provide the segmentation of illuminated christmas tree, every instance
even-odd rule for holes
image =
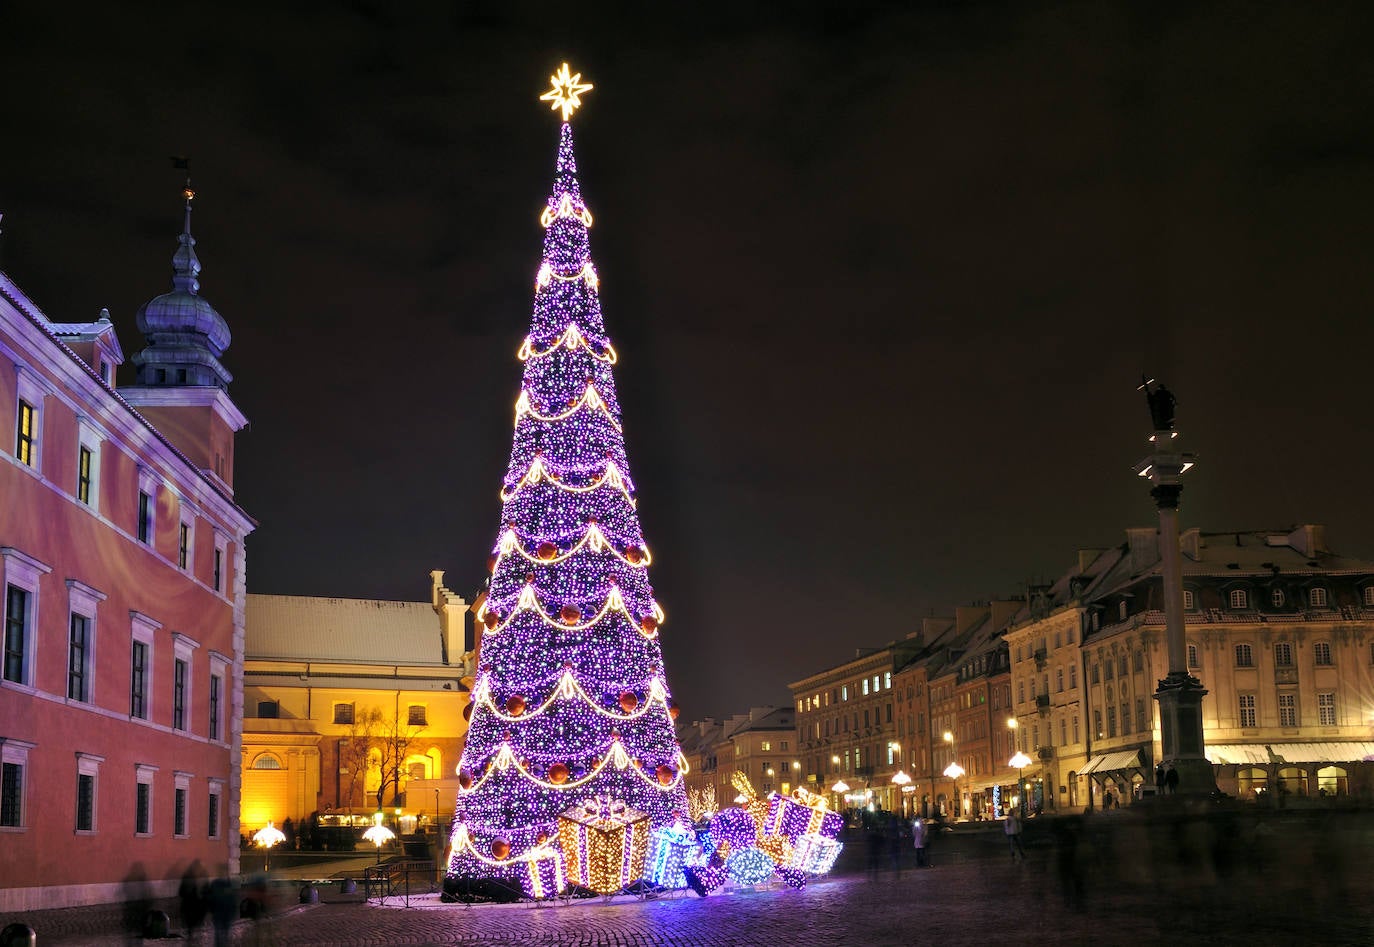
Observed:
[[[535,282],[532,326],[517,355],[525,367],[515,408],[513,444],[501,494],[503,507],[486,600],[476,618],[484,624],[465,752],[459,762],[459,792],[448,872],[450,880],[500,878],[518,882],[532,896],[547,896],[563,886],[565,870],[586,870],[589,848],[565,855],[570,829],[585,824],[629,825],[619,838],[642,861],[643,833],[670,825],[687,811],[682,779],[684,761],[675,734],[658,633],[663,617],[648,579],[650,555],[641,533],[612,372],[617,356],[604,328],[587,235],[593,219],[578,190],[570,115],[589,88],[564,65],[544,99],[563,114],[554,185],[541,219],[547,233]],[[628,854],[617,878],[631,882],[637,874]],[[559,818],[575,808],[579,821]]]

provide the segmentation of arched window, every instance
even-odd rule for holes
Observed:
[[[1282,588],[1276,587],[1271,590],[1271,602],[1274,608],[1282,608],[1285,602],[1285,596]]]
[[[1245,589],[1232,589],[1229,594],[1229,599],[1230,607],[1234,609],[1244,609],[1248,607],[1248,596]]]
[[[280,759],[272,753],[264,752],[254,758],[250,768],[257,770],[278,770],[285,769]]]
[[[1318,796],[1345,796],[1348,792],[1348,778],[1346,770],[1340,767],[1328,765],[1317,770]]]
[[[1327,591],[1323,588],[1312,588],[1309,593],[1309,600],[1312,608],[1326,608],[1328,603]]]
[[[1304,769],[1296,767],[1283,767],[1278,772],[1277,788],[1280,793],[1297,796],[1307,796],[1308,775]]]
[[[1268,777],[1266,770],[1260,767],[1240,768],[1237,773],[1237,788],[1239,797],[1243,799],[1261,797],[1267,791]]]

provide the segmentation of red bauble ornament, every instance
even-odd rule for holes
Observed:
[[[680,711],[680,707],[675,703],[669,705],[668,710],[670,716],[674,721],[679,717]]]
[[[550,561],[557,557],[558,551],[558,547],[552,542],[547,541],[539,543],[536,552],[538,558],[543,561]]]
[[[575,624],[581,619],[581,611],[579,607],[570,604],[563,606],[560,612],[560,617],[564,624],[570,625]]]
[[[470,722],[472,713],[473,705],[469,703],[463,707],[463,717],[466,722]]]
[[[640,628],[646,634],[652,634],[658,629],[658,620],[652,615],[646,615],[640,619]]]
[[[626,548],[625,557],[628,562],[633,565],[639,564],[644,558],[643,552],[637,545]]]
[[[548,772],[549,781],[555,784],[563,784],[568,780],[570,773],[569,767],[563,763],[555,763],[550,766]]]
[[[471,787],[473,780],[471,774],[465,770],[458,773],[458,781],[460,786],[464,791]]]
[[[626,713],[631,713],[638,707],[639,699],[637,695],[629,691],[625,691],[620,694],[618,700],[621,709]]]
[[[541,832],[536,836],[536,844],[542,845],[548,841],[549,837],[547,833]]]
[[[495,611],[485,611],[483,615],[483,623],[487,630],[492,630],[500,623],[500,617]]]
[[[527,584],[532,584],[535,580],[535,575],[532,571],[526,574],[525,580]]]
[[[513,695],[506,700],[505,708],[508,715],[517,717],[523,714],[526,708],[526,701],[521,695]]]
[[[676,774],[672,767],[665,764],[657,767],[656,772],[656,776],[661,785],[666,787],[672,783]]]
[[[505,839],[496,839],[491,844],[491,851],[493,856],[497,859],[504,859],[510,854],[510,845]]]

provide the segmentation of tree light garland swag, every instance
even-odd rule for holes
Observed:
[[[579,192],[571,126],[563,122],[554,185],[541,218],[547,230],[535,288],[532,326],[517,355],[524,365],[509,463],[501,494],[503,506],[485,604],[476,617],[484,626],[466,746],[459,763],[459,789],[448,874],[451,881],[499,878],[519,883],[531,898],[556,894],[571,861],[559,843],[559,815],[593,799],[610,800],[648,815],[647,831],[672,825],[688,811],[682,780],[687,765],[677,742],[658,633],[665,620],[648,580],[649,555],[637,516],[612,369],[618,358],[602,324],[597,273],[590,260],[588,234],[591,218]],[[638,879],[644,850],[640,847],[630,870]]]

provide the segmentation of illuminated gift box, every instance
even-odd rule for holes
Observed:
[[[558,838],[568,880],[603,894],[616,893],[643,875],[650,831],[649,816],[619,802],[592,800],[574,807],[559,815]]]
[[[651,883],[664,888],[682,888],[689,884],[683,869],[706,864],[706,857],[698,843],[695,833],[689,828],[674,824],[661,827],[651,832],[644,876]]]
[[[842,843],[824,835],[808,833],[801,836],[794,847],[788,867],[797,869],[812,874],[824,874],[830,870],[843,847]]]
[[[797,796],[789,798],[774,792],[768,796],[768,807],[762,830],[763,835],[780,835],[795,844],[800,837],[806,834],[815,834],[833,838],[838,836],[843,827],[843,818],[839,813],[829,810],[823,797],[798,790]]]
[[[526,855],[526,871],[521,880],[523,890],[527,897],[537,900],[558,896],[566,886],[562,853],[556,846],[546,844],[538,847]]]

